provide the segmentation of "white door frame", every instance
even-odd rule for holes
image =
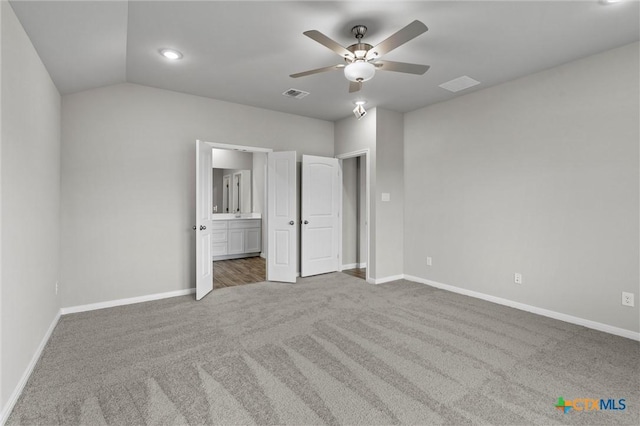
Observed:
[[[273,149],[267,148],[247,146],[219,143],[216,142],[200,141],[212,148],[232,150],[255,153],[268,153],[273,152]],[[265,190],[264,195],[265,197],[262,216],[263,220],[263,227],[266,228],[268,221],[267,194]],[[268,262],[268,241],[262,241],[264,257]],[[265,189],[267,177],[265,170]],[[265,232],[263,232],[262,236],[267,236]]]
[[[366,212],[366,230],[367,252],[366,281],[369,283],[374,283],[370,277],[372,262],[371,256],[370,237],[371,228],[370,217],[371,208],[370,185],[370,174],[371,170],[370,165],[370,148],[365,148],[363,149],[337,155],[334,157],[340,160],[340,166],[342,169],[342,160],[350,158],[360,157],[364,157],[366,167],[365,202],[367,211]],[[342,261],[343,257],[342,248],[342,231],[340,234],[340,243],[339,247],[340,253],[340,270],[342,270]],[[341,199],[341,209],[339,210],[343,211],[342,198]],[[344,173],[342,173],[342,179],[344,179]]]

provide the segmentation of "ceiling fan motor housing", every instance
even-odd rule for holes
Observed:
[[[367,27],[363,25],[357,25],[353,27],[352,26],[351,32],[353,35],[355,37],[359,40],[363,38],[367,31]]]
[[[369,44],[365,43],[356,43],[345,48],[355,55],[355,58],[345,58],[345,61],[349,62],[353,62],[357,60],[365,59],[366,54],[369,50],[373,48],[373,46]]]

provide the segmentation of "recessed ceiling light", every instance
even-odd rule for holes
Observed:
[[[178,60],[182,58],[183,57],[182,53],[176,50],[167,48],[164,48],[159,51],[162,56],[170,60]]]
[[[600,3],[604,5],[608,5],[618,3],[619,3],[623,0],[600,0]]]

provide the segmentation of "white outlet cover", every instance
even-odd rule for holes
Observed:
[[[635,306],[634,299],[634,293],[622,292],[622,305],[626,306],[633,307]]]
[[[432,259],[431,257],[427,257],[427,266],[432,266]]]
[[[389,202],[390,200],[390,193],[381,193],[381,201],[385,202]]]

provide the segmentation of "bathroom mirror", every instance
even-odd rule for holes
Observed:
[[[227,169],[213,168],[213,214],[241,213],[252,213],[252,174],[251,170],[237,169]]]

